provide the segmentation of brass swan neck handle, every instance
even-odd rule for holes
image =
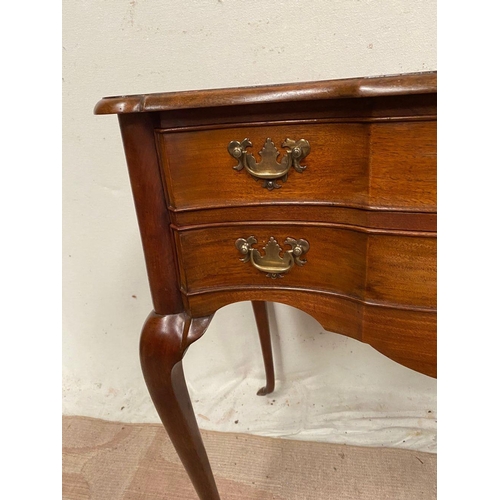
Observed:
[[[267,138],[263,147],[259,154],[262,159],[258,164],[254,156],[246,151],[246,147],[253,147],[251,142],[247,137],[242,141],[231,141],[228,146],[228,151],[231,156],[238,160],[238,164],[232,168],[238,171],[244,169],[257,180],[263,180],[262,186],[270,190],[282,187],[277,181],[286,182],[289,171],[292,166],[297,172],[301,173],[306,169],[306,165],[301,165],[300,161],[306,157],[310,151],[310,146],[308,141],[304,139],[296,141],[288,138],[282,143],[282,147],[286,147],[287,149],[280,162],[276,161],[280,151],[275,146],[271,139]]]
[[[286,238],[284,243],[292,248],[283,252],[283,258],[280,254],[282,250],[275,238],[271,237],[263,249],[265,255],[261,255],[259,251],[251,246],[257,243],[257,239],[253,236],[246,238],[238,238],[235,243],[235,246],[244,257],[240,259],[243,263],[250,261],[253,266],[260,271],[266,273],[266,276],[274,279],[279,277],[281,278],[296,264],[300,266],[304,265],[308,261],[299,258],[309,250],[309,244],[306,240],[302,239],[297,240],[290,237]]]

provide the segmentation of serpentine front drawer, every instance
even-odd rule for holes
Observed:
[[[246,223],[238,225],[227,225],[175,231],[181,286],[187,297],[202,292],[226,290],[259,289],[279,288],[305,290],[309,289],[337,294],[345,298],[391,307],[436,308],[436,239],[433,233],[398,231],[370,231],[352,226],[277,223],[272,224]]]
[[[263,204],[296,204],[325,205],[413,212],[436,212],[436,121],[417,117],[385,122],[377,118],[319,123],[314,120],[308,122],[262,125],[249,124],[242,126],[227,125],[157,129],[156,136],[169,206],[177,211],[222,207],[255,206]]]

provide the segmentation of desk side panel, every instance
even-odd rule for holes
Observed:
[[[154,132],[156,115],[148,113],[119,115],[119,120],[134,200],[144,252],[148,276],[155,312],[159,314],[174,314],[183,311],[181,295],[179,291],[175,250],[172,233],[170,227],[170,219],[161,178],[161,171],[156,150]]]

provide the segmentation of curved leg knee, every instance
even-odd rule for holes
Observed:
[[[201,500],[220,500],[216,485],[198,427],[185,381],[182,364],[182,358],[189,345],[201,337],[209,325],[211,317],[192,319],[184,313],[164,316],[151,313],[144,325],[140,343],[140,351],[141,365],[147,386],[157,411],[184,466]]]

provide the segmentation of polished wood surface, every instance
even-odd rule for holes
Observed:
[[[97,114],[109,114],[143,112],[147,111],[152,112],[175,109],[195,109],[209,107],[264,103],[281,103],[357,97],[372,97],[388,95],[405,95],[431,93],[437,92],[437,74],[433,72],[380,77],[360,78],[251,87],[175,92],[140,95],[106,97],[98,102],[93,111]]]
[[[148,114],[140,115],[120,115],[119,120],[135,205],[144,251],[149,283],[155,312],[159,314],[174,314],[182,311],[182,303],[177,283],[177,268],[172,235],[169,225],[170,221],[169,213],[166,209],[165,200],[159,174],[159,165],[156,153],[153,131],[155,121],[154,116]]]
[[[104,98],[95,107],[96,114],[118,113],[141,234],[155,312],[146,321],[141,342],[141,361],[149,392],[201,499],[214,500],[219,498],[186,390],[181,361],[187,347],[204,333],[210,318],[219,308],[237,301],[252,300],[264,359],[266,386],[258,393],[267,394],[275,388],[271,341],[265,303],[274,301],[297,307],[316,318],[326,330],[337,332],[367,343],[395,361],[430,376],[436,376],[436,161],[437,73],[417,74],[232,89],[181,92]],[[292,169],[280,188],[268,191],[245,170],[235,171],[236,160],[226,151],[229,142],[247,137],[254,143],[248,150],[256,159],[268,136],[283,155],[282,141],[308,139],[312,151],[300,164],[308,166],[301,174]],[[284,250],[286,238],[305,239],[309,244],[305,265],[296,265],[274,280],[248,262],[242,262],[234,241],[255,235],[259,252],[273,236]]]
[[[434,308],[436,301],[436,240],[431,233],[381,231],[369,234],[363,228],[327,225],[320,226],[288,223],[268,224],[243,223],[239,225],[216,225],[206,229],[193,229],[175,232],[178,248],[181,289],[189,294],[203,291],[252,287],[280,287],[318,290],[332,292],[362,301],[395,307],[403,306],[408,309]],[[246,238],[252,235],[256,236],[258,242],[254,247],[262,249],[272,235],[284,249],[283,243],[288,236],[307,240],[311,246],[306,256],[307,263],[301,267],[295,266],[277,282],[256,269],[249,263],[242,263],[234,244],[238,238]]]
[[[193,315],[201,316],[231,303],[247,300],[265,300],[290,305],[311,315],[322,325],[325,330],[340,333],[360,341],[367,343],[393,360],[412,369],[433,377],[437,375],[436,358],[436,309],[423,309],[419,310],[378,305],[354,299],[338,294],[299,288],[287,289],[280,284],[265,289],[246,287],[239,289],[193,293],[186,297],[186,306],[190,307]]]
[[[272,393],[275,387],[275,379],[271,339],[266,301],[252,301],[252,305],[257,325],[261,345],[264,361],[266,376],[266,385],[257,392],[257,395],[263,396]]]
[[[201,500],[219,500],[217,489],[196,420],[183,373],[182,358],[189,345],[201,337],[210,323],[210,317],[193,319],[183,313],[165,316],[152,313],[147,319],[142,332],[140,344],[140,359],[147,386],[158,413],[181,460],[188,473]]]
[[[436,178],[435,165],[436,143],[436,121],[416,121],[415,122],[318,124],[312,123],[232,128],[186,132],[158,132],[158,140],[170,206],[175,209],[189,209],[217,206],[223,201],[225,206],[249,206],[263,203],[293,203],[426,212],[436,212]],[[311,144],[311,153],[301,162],[308,167],[301,174],[292,169],[287,180],[281,187],[270,192],[244,170],[237,172],[231,167],[237,163],[221,145],[227,146],[231,141],[249,138],[253,144],[253,151],[255,158],[269,136],[283,154],[281,143],[287,138],[308,140]]]
[[[305,222],[343,224],[368,229],[387,229],[432,232],[437,232],[437,218],[436,213],[414,213],[401,211],[397,212],[387,210],[381,211],[317,205],[309,205],[303,202],[282,204],[266,202],[262,202],[259,206],[229,207],[220,206],[202,210],[197,210],[194,214],[190,211],[177,211],[171,210],[170,217],[174,228],[189,227],[193,224],[202,225],[236,222],[244,220],[255,220],[271,222],[282,220],[292,222]],[[303,209],[307,206],[307,210]]]

